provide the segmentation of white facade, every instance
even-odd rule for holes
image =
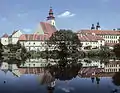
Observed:
[[[27,49],[28,50],[34,50],[45,51],[46,50],[46,46],[44,41],[39,41],[41,40],[37,41],[38,40],[35,41],[31,40],[33,41],[28,40],[30,41],[20,41],[21,45],[25,46]]]
[[[104,38],[102,39],[104,39],[106,43],[119,43],[119,39],[120,35],[99,35]]]
[[[9,43],[12,44],[16,44],[18,42],[19,38],[22,34],[22,33],[19,29],[18,31],[14,31],[16,32],[12,34],[9,38]]]
[[[82,50],[84,50],[84,48],[90,46],[92,48],[90,49],[96,48],[100,48],[100,47],[105,45],[105,41],[103,40],[99,40],[97,41],[81,41],[82,45]]]
[[[14,32],[13,33],[13,34],[7,37],[1,37],[1,43],[4,45],[12,44],[16,44],[18,42],[19,38],[22,34],[23,33],[19,30]]]
[[[1,39],[1,43],[4,45],[8,45],[9,43],[9,38],[7,37],[2,37]]]
[[[120,70],[120,61],[111,61],[111,62],[106,65],[105,64],[104,71],[105,72],[119,72]]]
[[[105,64],[100,62],[101,61],[95,61],[89,60],[92,62],[85,62],[85,60],[82,60],[81,63],[82,63],[82,67],[93,67],[104,68],[105,66]]]

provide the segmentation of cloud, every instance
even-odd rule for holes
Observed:
[[[65,11],[65,12],[59,15],[58,14],[58,18],[66,18],[75,16],[75,14],[70,12],[71,11]]]
[[[28,33],[32,31],[31,29],[23,29],[24,32]]]

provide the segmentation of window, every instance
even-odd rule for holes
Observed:
[[[35,67],[35,64],[32,65]]]

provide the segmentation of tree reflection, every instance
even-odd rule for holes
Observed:
[[[49,66],[48,68],[50,72],[56,79],[63,80],[71,80],[71,79],[76,77],[78,75],[78,71],[79,71],[82,65],[80,64],[71,64],[73,65],[68,65],[65,67],[60,67],[56,65],[57,66]]]
[[[120,86],[120,72],[116,72],[112,78],[112,81],[114,85],[119,86]]]

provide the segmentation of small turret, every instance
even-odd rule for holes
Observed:
[[[91,29],[92,30],[96,29],[95,28],[93,23]]]
[[[99,22],[97,22],[96,29],[97,30],[101,30],[101,28],[99,24]]]

